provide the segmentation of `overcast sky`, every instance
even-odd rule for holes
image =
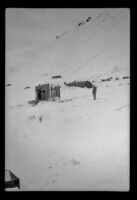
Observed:
[[[32,61],[43,51],[46,46],[46,44],[51,42],[55,40],[56,35],[60,34],[64,31],[69,29],[77,23],[87,18],[88,16],[95,17],[98,13],[103,11],[103,9],[65,9],[67,8],[61,9],[32,9],[28,8],[24,9],[18,8],[8,8],[6,11],[6,64],[12,66],[18,66],[27,63],[28,61]],[[110,12],[116,11],[116,9],[109,9]]]

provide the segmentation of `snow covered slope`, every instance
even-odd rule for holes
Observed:
[[[124,12],[115,12],[111,14],[106,11],[104,11],[94,18],[93,18],[88,22],[84,18],[84,25],[78,26],[78,24],[72,27],[72,29],[67,31],[58,38],[53,41],[46,49],[35,62],[32,63],[28,66],[24,66],[24,69],[21,69],[20,73],[14,75],[13,71],[13,77],[12,82],[18,82],[18,85],[24,85],[29,83],[36,84],[34,83],[48,80],[53,75],[60,75],[64,77],[64,79],[84,78],[110,70],[117,66],[121,68],[129,68],[129,14],[128,11],[126,17]],[[12,78],[11,73],[7,77]]]

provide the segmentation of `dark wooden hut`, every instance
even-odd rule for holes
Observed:
[[[36,100],[44,100],[46,101],[53,100],[53,101],[57,99],[60,99],[60,86],[55,85],[51,84],[41,84],[43,85],[39,85],[35,87]]]

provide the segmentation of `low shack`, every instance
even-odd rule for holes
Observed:
[[[92,88],[92,83],[89,81],[72,81],[74,82],[66,83],[67,86],[71,86],[75,87],[86,88],[84,87],[88,88]]]
[[[35,87],[36,100],[43,100],[47,101],[51,100],[54,101],[58,99],[60,99],[60,86],[51,84],[42,84]]]

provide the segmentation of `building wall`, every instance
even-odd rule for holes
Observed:
[[[50,88],[51,93],[50,96],[51,100],[57,100],[55,99],[60,98],[60,87],[58,86],[51,86],[51,90]]]

